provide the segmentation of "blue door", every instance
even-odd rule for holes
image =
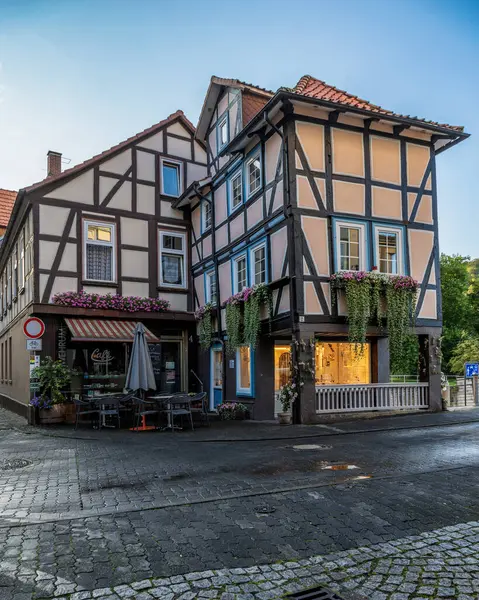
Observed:
[[[223,355],[222,346],[219,344],[215,344],[211,349],[211,367],[210,390],[211,390],[210,397],[210,409],[214,410],[218,405],[222,403],[222,389],[223,383],[222,379],[223,365]]]

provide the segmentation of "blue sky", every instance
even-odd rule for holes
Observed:
[[[157,0],[0,0],[0,187],[14,190],[46,177],[46,154],[49,149],[61,151],[74,165],[162,119],[179,108],[196,124],[211,74],[241,79],[274,90],[281,86],[293,86],[303,74],[310,74],[397,112],[464,126],[473,137],[438,157],[438,180],[441,251],[479,256],[477,172],[479,168],[479,2],[472,0],[271,0],[184,0],[180,2]]]

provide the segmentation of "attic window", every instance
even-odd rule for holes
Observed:
[[[219,149],[223,148],[229,141],[229,132],[228,113],[219,121],[218,128],[218,143]]]
[[[165,195],[175,197],[179,197],[181,193],[181,163],[173,161],[161,160],[161,171],[162,193]]]

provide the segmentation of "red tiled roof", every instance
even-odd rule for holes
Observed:
[[[9,222],[10,218],[17,195],[18,192],[4,189],[0,189],[0,227],[6,228]]]
[[[424,123],[449,129],[463,133],[464,128],[460,126],[454,126],[440,123],[407,115],[403,115],[389,111],[351,94],[328,84],[309,75],[305,75],[300,79],[296,85],[291,91],[299,95],[305,96],[365,110],[383,115],[416,120]]]
[[[157,123],[137,134],[132,136],[116,145],[71,168],[67,169],[57,176],[53,177],[48,177],[25,188],[25,191],[30,191],[47,183],[60,180],[95,163],[99,160],[107,157],[138,139],[142,138],[149,134],[151,134],[166,124],[179,118],[190,130],[194,134],[195,130],[194,126],[184,114],[182,110],[179,110],[170,115],[165,119]]]
[[[268,97],[261,96],[247,92],[243,92],[242,101],[242,109],[243,127],[266,105],[268,101]]]

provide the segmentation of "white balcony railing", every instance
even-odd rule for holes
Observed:
[[[428,408],[428,383],[387,383],[381,384],[316,386],[316,413],[329,413],[396,410],[405,409],[419,409]]]

